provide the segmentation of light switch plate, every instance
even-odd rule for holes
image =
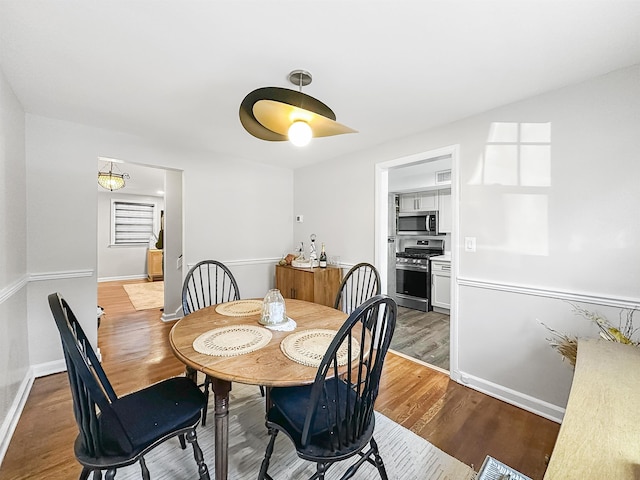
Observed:
[[[470,252],[475,252],[476,250],[476,237],[465,237],[465,251]]]

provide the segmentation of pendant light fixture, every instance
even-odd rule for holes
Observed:
[[[109,171],[98,171],[98,184],[104,188],[111,191],[120,189],[125,186],[125,180],[130,178],[127,173],[115,173],[113,170],[114,162],[109,162]],[[104,165],[103,170],[107,168],[107,164]]]
[[[260,139],[270,141],[288,141],[297,146],[303,146],[308,144],[313,137],[321,137],[358,132],[337,122],[334,112],[326,105],[313,97],[302,93],[302,87],[310,84],[312,80],[311,74],[303,70],[294,70],[289,74],[288,79],[291,83],[299,87],[299,91],[276,87],[263,87],[250,92],[241,103],[239,114],[242,125],[250,134]]]

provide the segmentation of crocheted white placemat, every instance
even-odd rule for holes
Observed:
[[[250,325],[235,325],[237,326],[220,327],[204,333],[197,337],[193,342],[193,347],[197,352],[214,356],[237,356],[255,351],[267,345],[272,337],[272,333],[268,330],[262,327]]]
[[[263,301],[259,300],[239,300],[220,304],[215,308],[216,312],[222,315],[235,317],[240,316],[248,316],[257,314],[262,312]]]
[[[319,329],[305,330],[288,335],[280,344],[282,352],[291,360],[306,366],[315,367],[319,366],[329,346],[333,340],[337,332],[335,330]],[[339,366],[346,365],[348,360],[348,347],[346,338],[338,350],[337,357]],[[354,339],[352,339],[352,359],[357,358],[360,351],[360,344]]]

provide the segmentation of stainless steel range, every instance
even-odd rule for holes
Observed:
[[[396,293],[398,305],[426,312],[432,310],[431,301],[431,284],[430,257],[444,254],[444,240],[418,240],[416,244],[411,246],[405,246],[405,251],[396,253]]]

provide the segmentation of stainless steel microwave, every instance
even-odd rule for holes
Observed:
[[[397,235],[438,235],[438,211],[423,211],[421,212],[401,212],[398,214],[397,225]]]

